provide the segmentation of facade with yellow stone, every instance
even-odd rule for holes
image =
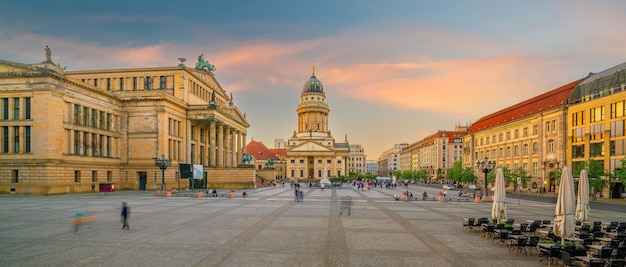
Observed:
[[[566,154],[567,101],[578,81],[574,81],[558,88],[483,117],[471,125],[468,132],[463,139],[463,166],[475,168],[479,183],[484,183],[484,174],[476,168],[477,161],[487,160],[496,162],[496,167],[506,167],[511,170],[522,168],[532,179],[526,183],[534,192],[555,190],[555,182],[550,177],[550,173],[566,165]]]
[[[117,190],[158,190],[165,184],[168,189],[187,186],[187,179],[180,179],[179,164],[198,164],[204,166],[204,174],[210,187],[213,179],[231,187],[253,187],[255,181],[225,181],[223,176],[238,177],[233,171],[243,153],[248,122],[216,80],[213,73],[214,67],[199,57],[199,68],[187,67],[182,64],[171,67],[66,71],[54,64],[48,51],[46,61],[36,64],[25,64],[0,59],[0,193],[33,194],[51,194],[88,192],[101,183],[113,183]],[[163,155],[173,161],[163,177],[153,158]]]
[[[592,73],[577,85],[569,100],[568,118],[567,146],[568,150],[567,159],[569,165],[576,171],[584,168],[589,159],[597,160],[606,172],[613,172],[621,167],[621,162],[626,156],[626,137],[625,132],[626,110],[626,62],[598,73]],[[619,199],[625,188],[620,180],[612,180],[604,190],[604,195]]]
[[[330,178],[348,175],[349,145],[346,137],[345,143],[336,143],[328,126],[328,122],[330,109],[326,101],[323,84],[316,78],[314,69],[312,76],[304,84],[297,110],[298,120],[297,129],[289,139],[286,145],[286,174],[288,179],[299,181],[306,180],[310,180],[323,181]]]

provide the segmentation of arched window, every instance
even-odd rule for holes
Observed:
[[[536,154],[539,152],[538,143],[536,142],[534,142],[532,146],[533,152],[531,153]]]
[[[548,144],[547,149],[548,152],[554,152],[555,150],[555,146],[554,141],[555,140],[552,139],[548,140]]]
[[[523,147],[523,152],[522,150],[523,155],[528,155],[529,153],[529,148],[528,144],[524,144]]]

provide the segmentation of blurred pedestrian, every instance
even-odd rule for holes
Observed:
[[[128,217],[130,213],[130,210],[126,203],[127,202],[122,202],[121,214],[121,218],[123,225],[122,229],[129,229],[128,221]]]
[[[75,234],[77,233],[80,225],[87,222],[91,220],[91,219],[87,213],[83,211],[79,211],[74,214],[72,224],[72,233]]]

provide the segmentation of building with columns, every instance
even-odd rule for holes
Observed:
[[[297,109],[297,129],[288,140],[286,146],[286,178],[294,180],[320,180],[324,178],[329,178],[348,175],[349,144],[346,136],[344,143],[337,143],[332,135],[328,125],[330,109],[327,103],[323,85],[315,75],[315,68],[311,76],[305,83],[300,98],[300,102]]]
[[[35,194],[53,194],[91,191],[92,184],[114,183],[117,189],[151,190],[160,189],[163,181],[169,189],[187,185],[187,179],[180,179],[179,164],[196,164],[204,166],[204,176],[212,180],[234,175],[219,171],[237,167],[246,143],[246,132],[249,125],[245,117],[233,103],[232,94],[228,96],[213,74],[214,67],[199,57],[198,68],[187,67],[181,63],[177,66],[96,70],[66,71],[54,64],[49,52],[45,61],[36,65],[0,60],[0,129],[2,140],[0,147],[0,193]],[[153,158],[163,156],[172,160],[163,177]]]

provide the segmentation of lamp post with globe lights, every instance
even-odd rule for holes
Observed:
[[[163,155],[159,158],[154,158],[155,164],[158,167],[162,170],[162,178],[161,189],[162,191],[166,191],[166,185],[164,179],[164,173],[166,169],[170,166],[171,166],[171,162],[172,160],[167,158],[162,154]]]
[[[494,161],[489,161],[487,156],[481,161],[477,161],[477,168],[483,172],[484,174],[484,188],[485,192],[484,196],[488,196],[488,191],[487,174],[495,168],[496,162]]]

